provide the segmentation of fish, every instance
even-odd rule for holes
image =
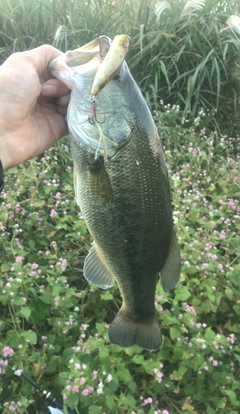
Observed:
[[[48,68],[51,74],[66,83],[72,90],[67,115],[67,121],[70,134],[70,146],[74,164],[74,184],[76,199],[93,240],[93,244],[84,262],[83,273],[86,280],[102,289],[108,289],[117,283],[122,299],[122,305],[109,327],[108,334],[110,342],[124,348],[136,345],[149,351],[155,351],[160,348],[162,341],[161,330],[155,306],[156,287],[159,280],[165,292],[172,289],[178,282],[181,271],[181,256],[172,217],[171,196],[169,181],[162,146],[154,120],[140,90],[130,72],[125,57],[128,50],[130,39],[127,35],[118,35],[112,40],[106,36],[101,36],[73,53],[67,53],[52,60]]]

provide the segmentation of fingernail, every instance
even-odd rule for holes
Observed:
[[[51,84],[46,83],[42,85],[42,94],[47,96],[51,95],[55,95],[57,93],[57,89],[55,85],[51,85]]]

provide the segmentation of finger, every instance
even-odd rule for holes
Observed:
[[[50,45],[46,44],[31,50],[30,51],[22,52],[23,57],[27,58],[33,65],[37,72],[39,76],[43,73],[44,70],[46,70],[48,65],[50,61],[54,59],[63,53],[57,49]]]
[[[60,114],[64,116],[67,114],[67,107],[63,107],[59,105],[57,105],[57,109]]]
[[[50,80],[44,83],[41,88],[41,92],[43,96],[61,97],[69,93],[70,90],[69,89],[64,83],[57,79],[50,79]]]
[[[61,97],[60,97],[58,101],[60,106],[63,107],[67,107],[69,103],[70,97],[70,93],[66,95],[65,95]]]

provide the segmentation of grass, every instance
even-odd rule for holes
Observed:
[[[59,0],[49,1],[31,0],[9,0],[4,3],[0,16],[0,51],[3,60],[13,51],[25,50],[46,42],[50,43],[64,51],[78,47],[95,37],[96,33],[113,37],[118,33],[127,33],[132,39],[128,62],[136,79],[144,91],[149,104],[158,108],[160,99],[172,105],[179,105],[190,118],[196,117],[201,107],[219,111],[218,125],[222,116],[229,116],[230,111],[234,117],[239,110],[238,105],[239,83],[239,39],[237,13],[238,1],[229,2],[216,0],[180,1],[140,1],[133,0],[123,1],[99,0],[95,1]],[[236,18],[228,20],[231,15]]]

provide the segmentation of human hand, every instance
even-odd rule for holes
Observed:
[[[44,45],[30,51],[15,53],[8,58],[0,67],[0,158],[2,162],[4,170],[8,169],[21,163],[41,153],[50,147],[60,138],[68,134],[65,118],[66,111],[69,99],[69,89],[60,81],[52,77],[47,70],[48,63],[53,59],[60,55],[60,51],[49,45]]]

